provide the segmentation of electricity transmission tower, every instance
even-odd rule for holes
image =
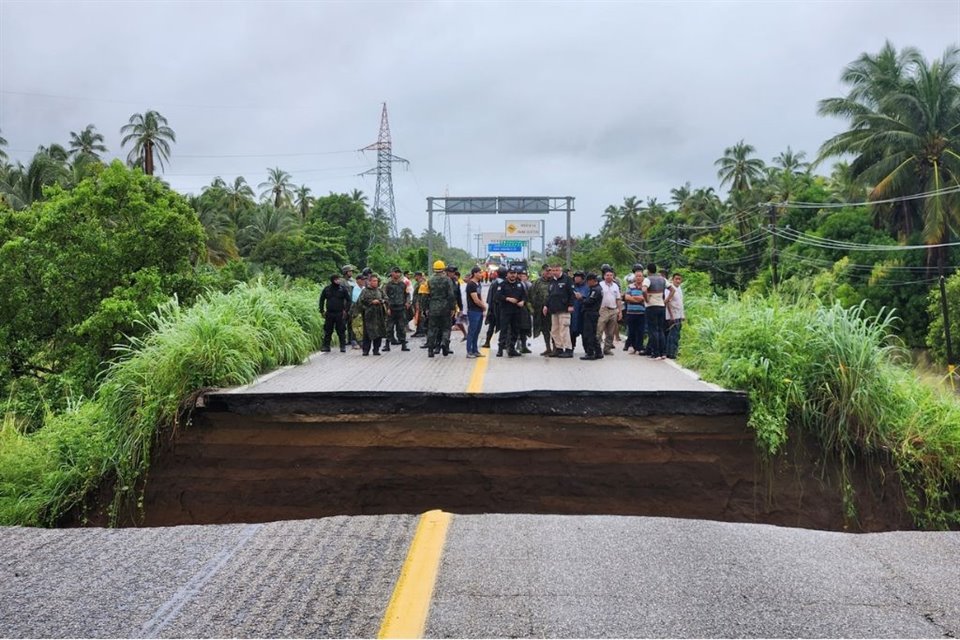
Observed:
[[[394,195],[392,181],[392,163],[399,162],[408,165],[410,161],[392,154],[392,145],[388,119],[386,103],[383,104],[379,134],[377,142],[363,148],[359,151],[377,151],[377,166],[359,174],[363,176],[376,174],[377,182],[372,211],[374,216],[381,215],[389,216],[392,237],[398,237],[398,231]]]

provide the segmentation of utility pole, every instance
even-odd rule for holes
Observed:
[[[778,279],[777,262],[778,258],[777,254],[776,231],[776,207],[772,203],[769,208],[769,214],[771,238],[771,263],[773,288],[776,289],[778,284]]]
[[[672,235],[673,239],[672,246],[672,269],[676,270],[678,263],[678,227],[676,223],[671,225],[672,229]]]
[[[939,267],[940,274],[939,277],[939,284],[942,314],[943,314],[946,345],[948,372],[952,374],[955,369],[956,362],[954,360],[948,311],[948,307],[946,294],[945,279],[943,272],[942,263]]]
[[[956,362],[954,357],[948,309],[948,304],[946,292],[946,279],[943,266],[944,261],[943,256],[943,249],[942,247],[937,259],[939,276],[938,280],[940,293],[941,309],[944,322],[944,328],[947,363],[947,371],[952,385],[954,381],[953,377],[956,372]],[[948,245],[951,241],[951,235],[948,231],[947,240]]]
[[[481,248],[482,232],[474,234],[474,238],[477,243],[477,247],[476,256],[478,260],[482,260],[486,257],[481,255]]]

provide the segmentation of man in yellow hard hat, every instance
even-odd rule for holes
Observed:
[[[428,334],[427,339],[428,357],[433,357],[436,352],[442,350],[444,356],[451,354],[449,346],[451,323],[452,318],[455,311],[456,295],[453,282],[445,273],[446,264],[441,260],[436,260],[433,265],[434,275],[428,280]]]

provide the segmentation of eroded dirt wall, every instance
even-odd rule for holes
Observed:
[[[145,498],[146,525],[255,522],[346,514],[416,513],[439,507],[455,513],[534,513],[648,515],[766,523],[824,529],[877,530],[909,528],[895,481],[880,487],[865,470],[856,470],[860,520],[845,523],[835,469],[808,443],[792,443],[790,452],[771,466],[761,465],[743,416],[556,417],[449,414],[438,415],[248,416],[216,411],[198,411],[192,425],[162,447],[151,470]]]

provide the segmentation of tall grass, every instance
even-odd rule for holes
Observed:
[[[110,511],[114,523],[136,499],[149,467],[152,447],[159,433],[179,426],[195,394],[202,389],[243,384],[252,381],[259,373],[279,366],[299,363],[321,343],[321,320],[315,306],[320,289],[308,286],[278,288],[261,283],[239,286],[227,293],[210,293],[187,309],[172,299],[144,321],[151,330],[119,350],[119,358],[109,366],[94,398],[61,415],[50,417],[38,432],[24,435],[11,423],[0,428],[0,524],[52,525],[89,498],[91,491],[105,482],[114,482],[114,499]]]
[[[960,401],[923,384],[905,365],[907,358],[896,337],[896,317],[891,311],[868,317],[862,307],[823,306],[807,296],[791,301],[776,297],[747,296],[692,305],[690,331],[685,327],[682,361],[716,384],[747,391],[751,401],[750,426],[755,430],[759,448],[769,457],[782,452],[789,434],[809,433],[840,461],[844,503],[849,517],[856,517],[848,469],[854,460],[886,458],[894,463],[907,495],[909,508],[918,526],[942,528],[960,523],[956,505],[960,486]]]

